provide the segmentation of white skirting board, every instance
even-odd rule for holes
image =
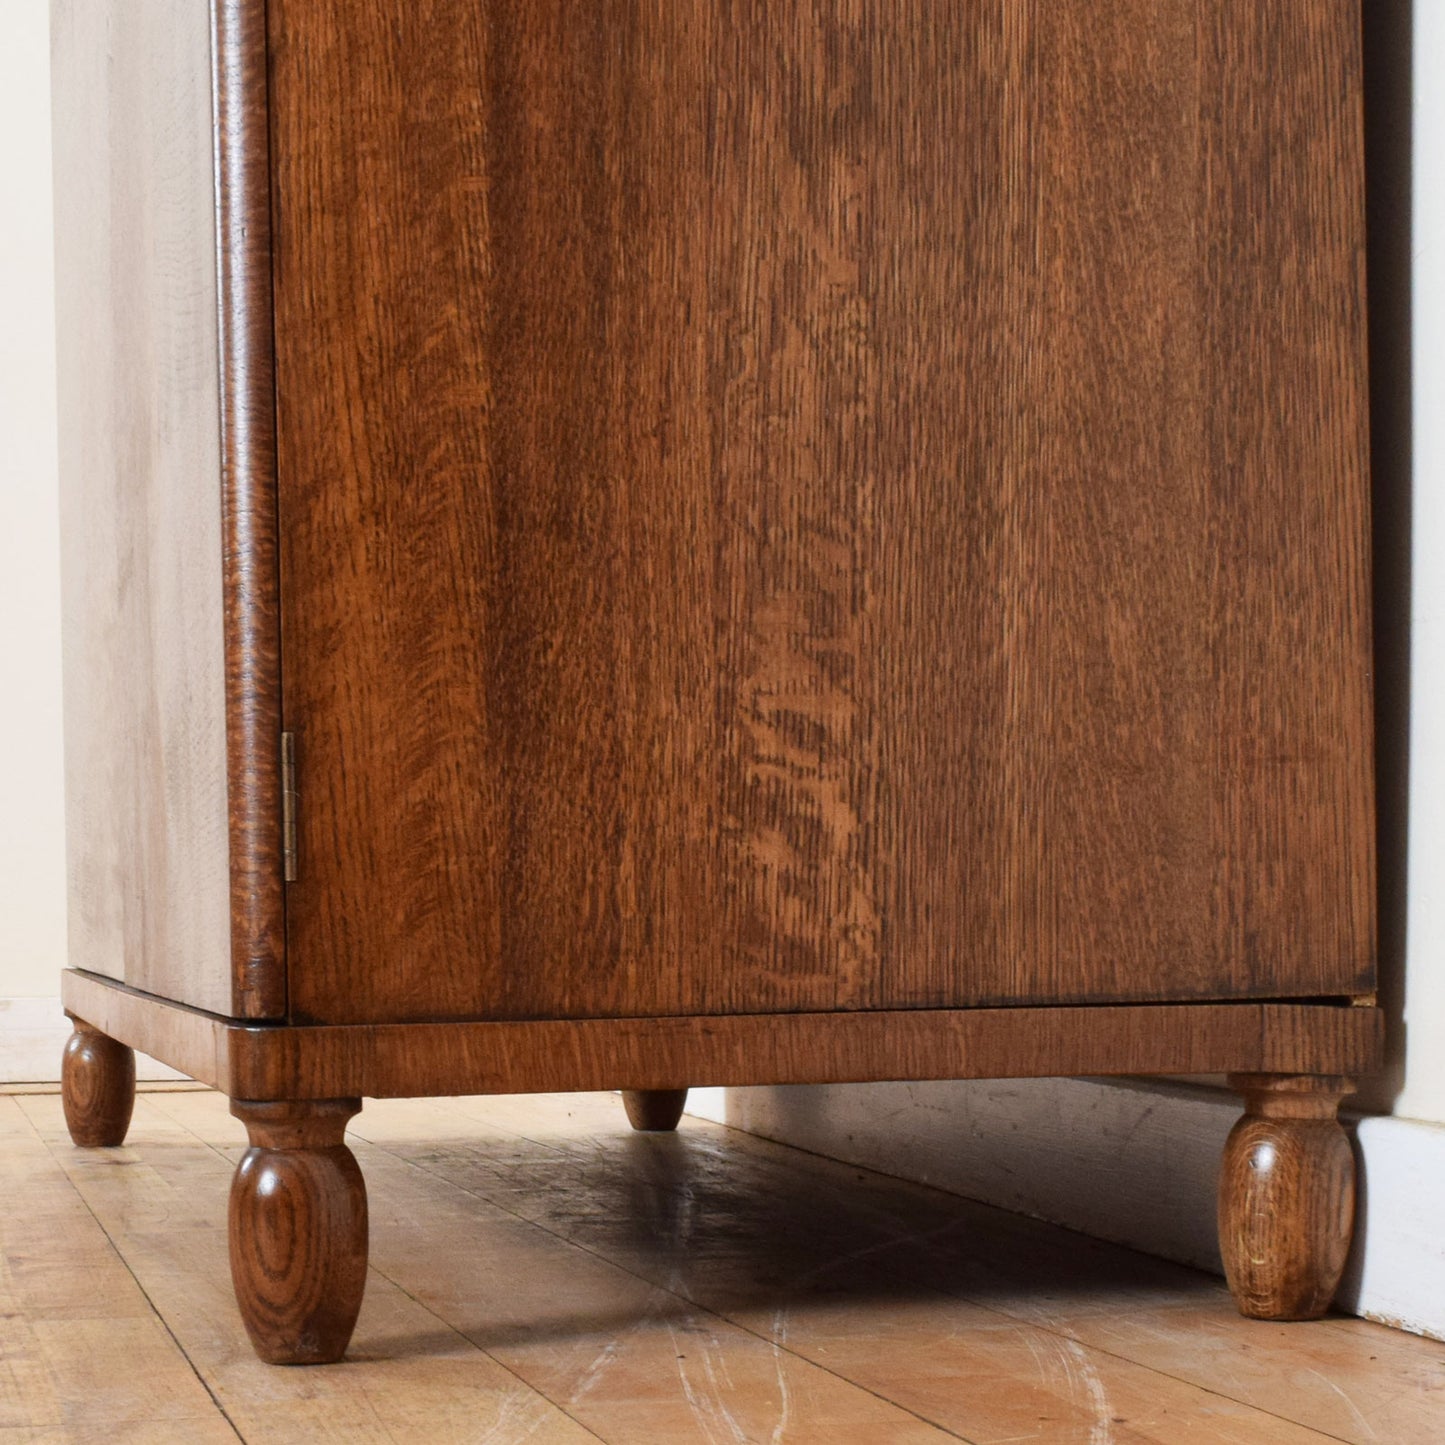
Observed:
[[[999,1206],[1178,1261],[1221,1272],[1215,1229],[1215,1196],[1222,1145],[1241,1108],[1226,1090],[1157,1082],[1075,1079],[694,1090],[687,1111],[776,1141]],[[1345,1117],[1359,1159],[1359,1202],[1355,1244],[1337,1302],[1338,1308],[1443,1340],[1445,1336],[1445,1126],[1388,1117]]]
[[[29,1083],[52,1083],[58,1081],[62,1050],[72,1030],[58,997],[0,999],[0,1084]],[[136,1054],[137,1078],[144,1081],[176,1080],[185,1077],[145,1055]]]

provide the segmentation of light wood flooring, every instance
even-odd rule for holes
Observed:
[[[144,1092],[126,1148],[105,1152],[72,1148],[55,1094],[0,1096],[0,1441],[209,1442],[609,1442],[613,1445],[916,1445],[944,1441],[1292,1445],[1329,1440],[1429,1445],[1445,1443],[1445,1346],[1352,1319],[1277,1326],[1239,1320],[1219,1280],[959,1199],[686,1118],[677,1136],[633,1136],[613,1095],[369,1102],[351,1136],[371,1192],[372,1271],[349,1361],[318,1370],[267,1368],[253,1359],[229,1290],[225,1226],[227,1188],[245,1136],[217,1094]]]

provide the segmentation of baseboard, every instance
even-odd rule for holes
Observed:
[[[56,996],[47,998],[0,998],[0,1084],[54,1082],[58,1080],[62,1049],[72,1029],[63,1012],[60,999]],[[145,1055],[137,1054],[137,1079],[146,1081],[175,1080],[184,1076]]]
[[[695,1090],[688,1111],[777,1141],[1000,1206],[1220,1273],[1213,1204],[1222,1146],[1240,1110],[1234,1096],[1223,1090],[1147,1082],[1057,1079],[712,1090]],[[1361,1167],[1356,1241],[1337,1303],[1343,1310],[1445,1340],[1445,1160],[1445,1127],[1410,1120],[1372,1116],[1348,1120]]]

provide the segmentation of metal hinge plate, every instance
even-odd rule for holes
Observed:
[[[295,735],[291,732],[282,732],[281,739],[282,833],[283,855],[283,878],[287,883],[296,881],[298,875],[296,761]]]

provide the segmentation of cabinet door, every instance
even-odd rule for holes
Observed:
[[[304,1018],[548,1017],[1353,993],[1370,988],[1373,920],[1358,12],[1352,3],[1259,6],[1252,0],[770,0],[770,4],[531,0],[271,0],[285,719],[298,738],[301,871],[288,896],[292,1008]]]

